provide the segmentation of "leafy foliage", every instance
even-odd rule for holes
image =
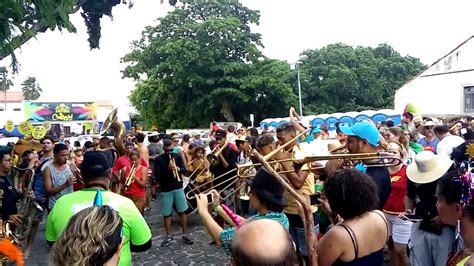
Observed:
[[[21,84],[22,86],[23,95],[25,100],[35,100],[39,98],[42,92],[42,88],[40,86],[37,82],[35,77],[29,77]]]
[[[387,44],[380,44],[377,48],[363,47],[354,48],[340,43],[327,46],[321,49],[308,50],[303,53],[307,57],[301,61],[301,77],[304,108],[306,114],[330,113],[335,112],[358,111],[372,109],[392,108],[393,104],[395,91],[411,78],[426,68],[417,58],[407,56],[403,57]]]
[[[75,32],[76,30],[70,19],[70,15],[82,9],[81,14],[85,22],[89,36],[88,40],[90,45],[91,49],[99,48],[99,42],[101,35],[100,19],[105,15],[112,17],[112,8],[121,3],[127,3],[127,0],[23,0],[4,0],[0,2],[0,61],[8,56],[12,56],[12,65],[15,73],[17,70],[17,63],[14,51],[23,44],[40,32],[44,32],[48,29],[53,30],[58,29],[60,30],[65,29],[70,32]],[[129,7],[133,6],[133,2],[129,2]],[[175,3],[177,1],[169,1]]]
[[[207,125],[211,120],[246,121],[249,114],[254,112],[259,119],[269,116],[284,115],[290,104],[296,101],[290,85],[291,72],[287,63],[265,58],[259,50],[261,46],[261,36],[250,29],[250,24],[258,24],[260,14],[243,6],[236,0],[232,0],[225,3],[218,1],[191,3],[178,8],[160,20],[159,25],[146,27],[140,40],[133,42],[131,52],[123,57],[123,61],[130,64],[123,71],[124,76],[135,79],[138,83],[130,98],[131,102],[141,113],[145,112],[143,101],[147,100],[146,115],[152,122],[166,128],[173,127],[190,127]]]

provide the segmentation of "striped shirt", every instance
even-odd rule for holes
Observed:
[[[287,217],[286,216],[283,212],[268,212],[270,213],[261,214],[257,214],[253,216],[249,217],[247,221],[262,219],[269,219],[274,220],[280,223],[288,230],[289,226],[289,222]],[[227,254],[231,254],[231,247],[232,239],[236,231],[236,227],[230,227],[225,229],[220,233],[220,237],[222,245]]]

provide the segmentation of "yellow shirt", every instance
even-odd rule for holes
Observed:
[[[309,172],[305,181],[303,185],[300,189],[296,190],[299,195],[307,196],[315,193],[314,186],[314,174],[310,170],[310,162],[302,166],[301,170],[308,170]],[[296,199],[289,193],[286,189],[283,196],[287,199],[288,205],[284,210],[285,213],[292,214],[298,214],[298,207]],[[295,156],[295,153],[301,153],[306,154],[303,149],[303,145],[296,145],[293,149],[293,156]],[[311,206],[312,211],[313,213],[317,211],[317,207]]]

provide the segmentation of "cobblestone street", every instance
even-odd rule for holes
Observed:
[[[159,215],[159,206],[158,201],[151,201],[152,210],[146,213],[145,217],[152,231],[153,237],[151,249],[144,253],[132,253],[133,265],[189,265],[196,264],[201,265],[206,264],[223,265],[228,264],[228,259],[223,250],[212,245],[210,245],[211,239],[206,232],[198,214],[192,214],[188,216],[188,236],[195,241],[193,245],[186,245],[181,242],[181,230],[178,223],[179,221],[176,214],[173,218],[173,234],[174,240],[171,246],[163,248],[159,247],[165,233],[162,216]],[[40,225],[40,230],[37,234],[30,258],[26,261],[26,265],[48,265],[47,261],[49,257],[49,253],[46,242],[44,238],[45,222]]]

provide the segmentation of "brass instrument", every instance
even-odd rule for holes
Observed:
[[[318,161],[335,160],[339,159],[344,160],[343,166],[350,167],[354,165],[356,161],[370,161],[364,164],[365,166],[370,167],[385,167],[394,166],[403,163],[401,159],[388,152],[377,152],[375,153],[369,153],[347,154],[340,154],[318,155],[314,156],[314,155],[302,157],[303,158],[292,158],[280,160],[272,161],[267,162],[271,165],[272,164],[286,162],[292,162],[296,166],[300,166],[304,164],[313,162]],[[260,162],[255,164],[250,164],[238,166],[239,170],[246,169],[257,166],[261,166]]]
[[[137,167],[133,164],[130,170],[130,172],[125,181],[125,185],[124,190],[127,191],[131,188],[130,187],[134,180],[134,176],[137,169]]]
[[[34,198],[30,197],[29,195],[32,190],[34,180],[35,170],[28,168],[23,169],[23,168],[12,167],[18,171],[27,171],[31,173],[31,176],[25,191],[24,196],[20,204],[18,213],[22,218],[22,224],[18,226],[13,226],[13,230],[11,230],[9,238],[15,240],[20,246],[24,246],[25,242],[27,238],[33,222],[35,218],[37,211],[43,211],[42,207],[37,203],[35,202]],[[5,233],[8,235],[9,223],[6,223]]]
[[[199,185],[192,189],[185,194],[188,199],[194,199],[198,193],[207,193],[215,187],[225,182],[230,182],[224,189],[224,190],[230,187],[236,183],[238,179],[243,177],[254,168],[248,166],[255,166],[252,164],[250,164],[245,168],[242,166],[237,165],[237,167],[226,173],[218,177],[216,177],[212,180]],[[282,145],[268,154],[263,157],[267,160],[270,159],[287,147],[299,138],[312,130],[308,129],[296,135],[293,139]],[[214,186],[203,192],[200,192],[201,189],[211,182],[215,182],[218,179],[234,171],[237,171],[237,175],[233,176],[233,177],[226,180],[220,181],[220,183],[213,183]],[[241,188],[239,187],[237,190]]]
[[[101,129],[100,131],[100,135],[105,135],[106,131],[112,130],[114,134],[114,144],[115,148],[121,157],[122,156],[126,154],[126,153],[123,141],[124,141],[126,133],[124,124],[119,120],[117,115],[118,111],[118,108],[115,108],[108,116],[103,124]]]
[[[28,140],[20,139],[14,144],[13,149],[13,151],[14,153],[19,155],[20,156],[27,150],[34,150],[38,152],[39,152],[42,150],[42,146],[39,142],[32,140]]]
[[[69,165],[72,172],[75,178],[76,182],[79,182],[80,184],[84,184],[83,178],[79,168],[74,164],[68,161],[67,162],[68,166]]]
[[[181,181],[180,175],[176,165],[176,163],[173,157],[172,156],[171,152],[169,155],[171,168],[174,170],[172,170],[173,172],[173,176],[179,181]]]
[[[216,149],[218,150],[207,155],[206,154],[206,158],[210,164],[214,166],[218,165],[220,160],[219,157],[223,150],[224,150],[228,143],[226,139],[226,141],[222,147],[218,149],[218,144],[214,150],[216,150]]]

